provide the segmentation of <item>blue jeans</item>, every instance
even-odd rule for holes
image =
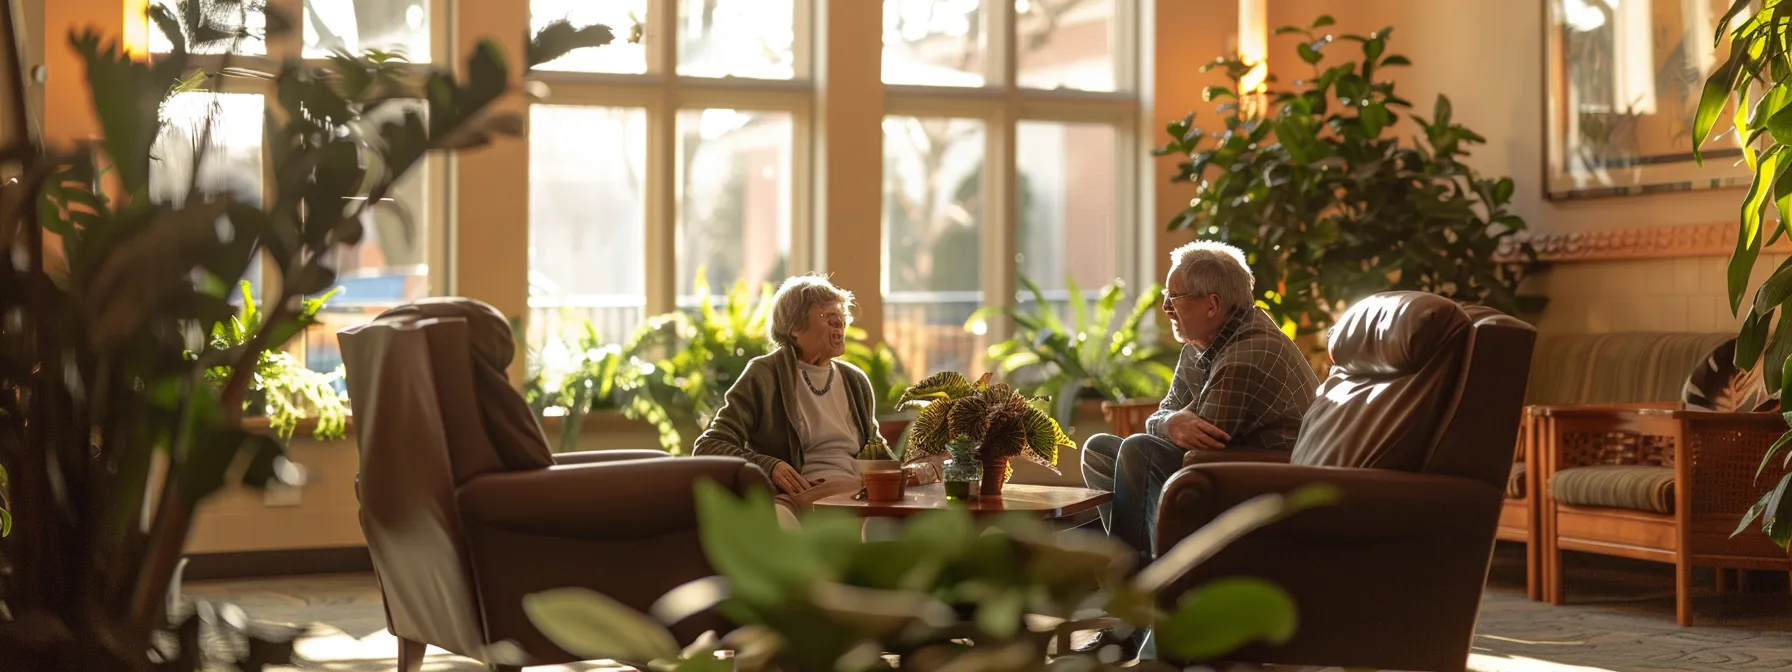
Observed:
[[[1124,439],[1110,434],[1098,434],[1085,441],[1082,463],[1082,471],[1087,488],[1113,492],[1113,500],[1100,508],[1103,525],[1110,536],[1123,542],[1139,552],[1142,564],[1153,559],[1155,530],[1159,502],[1168,478],[1181,468],[1186,451],[1168,440],[1150,434],[1137,434]]]

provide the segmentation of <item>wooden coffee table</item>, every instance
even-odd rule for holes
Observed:
[[[1066,528],[1081,525],[1096,519],[1096,507],[1111,500],[1112,493],[1076,487],[1014,484],[1006,485],[1000,498],[985,496],[975,500],[956,502],[965,506],[973,515],[984,516],[1003,513],[1026,512]],[[848,492],[817,500],[813,506],[850,511],[864,518],[904,518],[926,511],[946,508],[950,502],[940,482],[926,485],[907,487],[904,500],[883,502],[854,499],[856,493]]]

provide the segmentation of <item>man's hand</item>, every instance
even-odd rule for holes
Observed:
[[[776,486],[785,493],[793,495],[803,492],[811,487],[811,483],[788,463],[780,462],[772,470],[771,479]]]
[[[1225,431],[1206,421],[1192,411],[1182,410],[1171,414],[1165,421],[1164,429],[1171,441],[1186,450],[1204,449],[1209,450],[1220,450],[1225,448],[1225,443],[1230,437]]]

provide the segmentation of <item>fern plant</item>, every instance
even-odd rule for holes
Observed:
[[[1176,350],[1163,347],[1154,339],[1141,338],[1140,329],[1144,319],[1162,301],[1162,286],[1150,284],[1116,326],[1118,307],[1125,294],[1125,284],[1118,280],[1103,287],[1092,311],[1074,279],[1067,279],[1071,323],[1065,323],[1047,303],[1038,285],[1023,276],[1020,281],[1035,299],[1028,308],[993,306],[978,309],[966,322],[967,331],[997,314],[1008,316],[1016,324],[1013,337],[989,347],[986,355],[997,364],[995,372],[1004,378],[1019,377],[1029,382],[1020,385],[1029,395],[1054,397],[1053,417],[1062,425],[1070,425],[1077,401],[1087,390],[1113,402],[1165,396],[1173,379]]]
[[[954,442],[968,442],[975,445],[975,454],[981,461],[1019,457],[1036,462],[1055,472],[1060,448],[1074,448],[1074,444],[1054,419],[1037,405],[1050,400],[1021,395],[1004,383],[989,383],[990,373],[973,383],[957,372],[942,372],[910,386],[901,397],[901,407],[918,409],[919,413],[913,424],[905,461],[911,461],[942,453]]]
[[[300,420],[316,419],[313,438],[320,440],[339,440],[345,437],[349,410],[335,383],[343,377],[342,368],[326,373],[309,369],[290,353],[275,348],[260,352],[244,401],[246,415],[267,417],[271,426],[283,440],[290,440]],[[262,315],[252,295],[250,282],[244,281],[239,285],[244,304],[238,314],[213,326],[209,345],[214,350],[222,351],[245,346],[262,327]],[[317,324],[316,317],[330,298],[339,292],[339,287],[319,296],[303,300],[298,316],[301,325]],[[231,376],[232,366],[219,366],[206,370],[206,379],[221,386]]]
[[[667,410],[657,399],[646,393],[648,374],[656,368],[641,356],[642,341],[638,338],[625,345],[605,343],[594,325],[587,320],[582,324],[580,334],[564,348],[572,354],[564,361],[550,364],[542,353],[531,351],[529,373],[525,386],[525,396],[539,420],[544,419],[549,408],[561,410],[561,421],[558,452],[575,451],[580,431],[589,412],[600,410],[619,410],[627,417],[648,422],[659,432],[661,449],[675,454],[680,451],[680,436]]]

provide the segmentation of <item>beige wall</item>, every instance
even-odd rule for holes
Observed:
[[[1323,12],[1337,19],[1334,34],[1370,32],[1394,26],[1388,52],[1407,55],[1414,62],[1396,75],[1398,93],[1415,104],[1415,113],[1429,118],[1439,92],[1449,96],[1458,122],[1488,138],[1488,143],[1473,150],[1472,164],[1485,173],[1510,175],[1517,183],[1515,209],[1539,234],[1735,222],[1744,191],[1726,190],[1560,202],[1544,199],[1544,0],[1378,0],[1369,3],[1340,0],[1274,0],[1269,3],[1269,26],[1306,25]],[[1553,299],[1537,326],[1543,334],[1643,330],[1730,330],[1740,322],[1729,315],[1723,284],[1725,257],[1564,263],[1537,277],[1533,289]],[[1308,70],[1292,56],[1293,37],[1271,38],[1270,57],[1282,85]],[[1355,48],[1347,41],[1331,48]]]

